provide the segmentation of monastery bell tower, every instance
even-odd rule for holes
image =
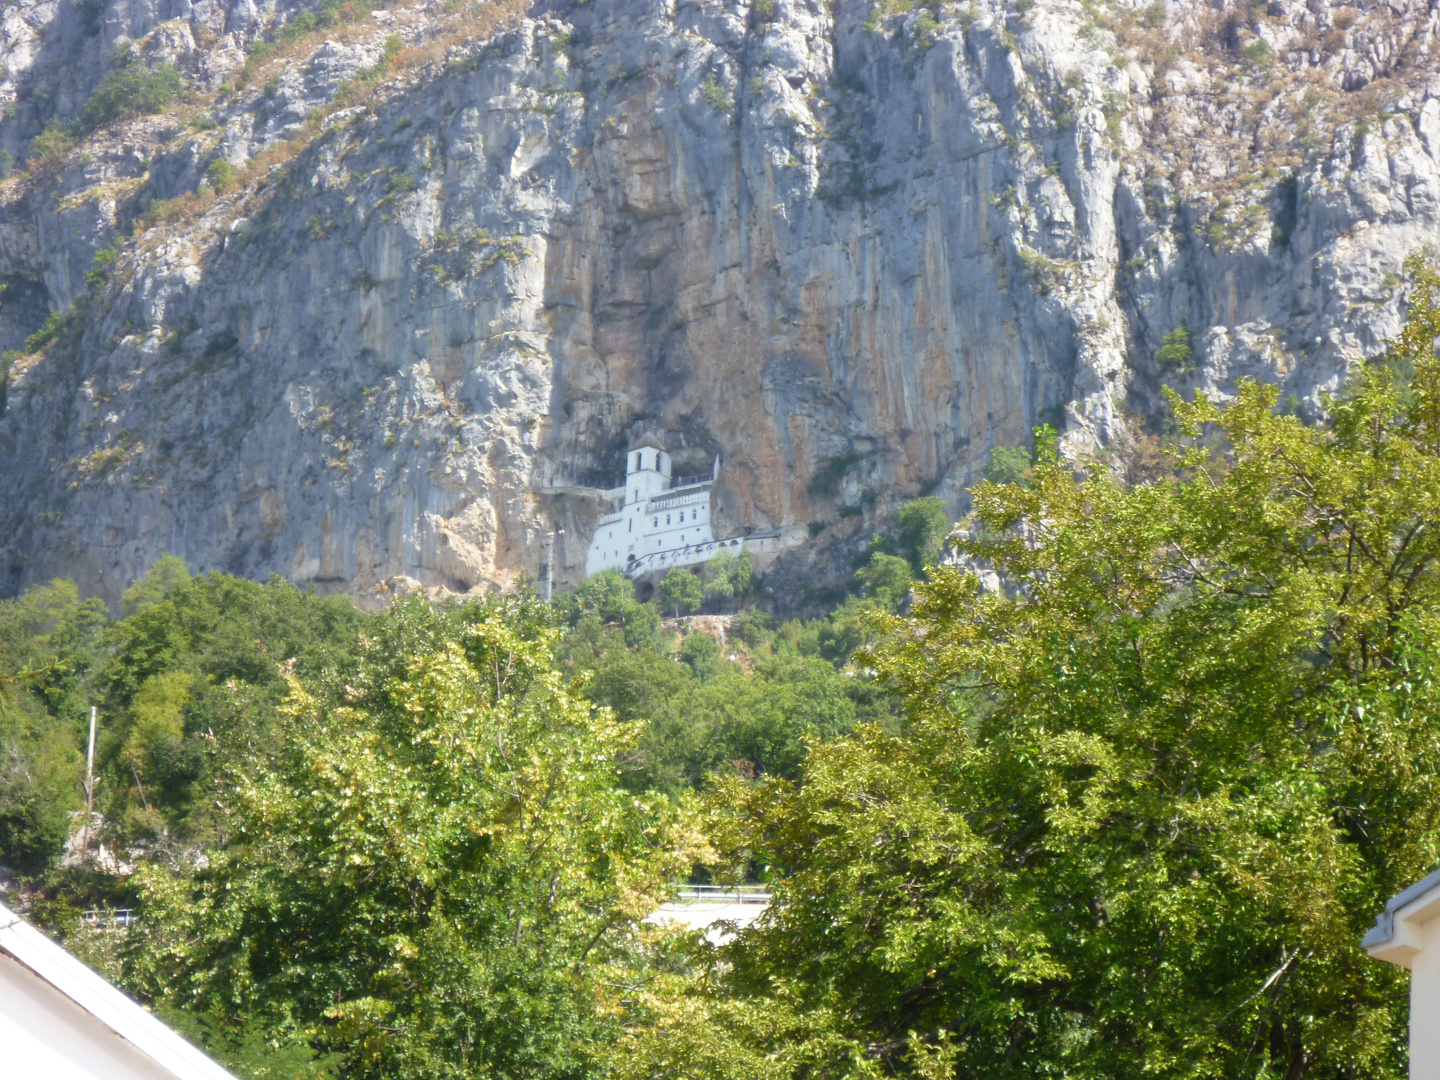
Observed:
[[[671,482],[671,457],[653,434],[646,432],[628,452],[626,503],[643,502],[669,489]]]

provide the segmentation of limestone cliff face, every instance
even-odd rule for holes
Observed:
[[[64,573],[110,599],[162,552],[252,577],[274,573],[367,597],[408,582],[462,593],[539,573],[555,529],[557,581],[580,576],[596,506],[587,492],[617,480],[632,431],[663,430],[680,472],[703,471],[723,453],[716,527],[782,529],[781,573],[821,569],[871,533],[897,500],[932,489],[959,511],[989,452],[1050,421],[1074,450],[1125,451],[1142,419],[1159,416],[1159,387],[1226,393],[1242,375],[1273,381],[1305,413],[1396,325],[1402,259],[1440,238],[1440,109],[1435,12],[1424,0],[1254,5],[1075,3],[650,0],[332,8],[305,33],[305,8],[181,0],[20,3],[0,23],[2,145],[19,161],[46,120],[73,118],[120,52],[180,69],[188,90],[167,112],[94,131],[0,186],[0,346],[13,348],[0,421],[0,592]],[[69,314],[52,342],[23,344],[53,310]],[[1156,353],[1177,328],[1189,334],[1190,357]]]

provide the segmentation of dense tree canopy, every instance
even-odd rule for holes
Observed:
[[[126,951],[128,981],[151,1000],[212,1016],[220,1033],[258,1023],[279,1044],[300,1042],[334,1055],[349,1076],[588,1076],[587,1049],[605,1030],[603,981],[636,928],[704,848],[665,802],[628,795],[618,786],[615,753],[634,738],[634,728],[587,704],[553,667],[550,655],[557,634],[524,600],[500,600],[446,616],[422,602],[405,604],[384,619],[351,681],[309,688],[289,675],[280,751],[269,761],[235,762],[220,786],[222,840],[203,869],[146,867],[137,875],[145,919]]]
[[[1276,389],[1245,382],[1227,403],[1171,396],[1176,434],[1139,474],[1120,463],[1062,461],[1046,428],[1006,480],[977,487],[972,518],[951,536],[961,562],[937,566],[946,521],[933,499],[909,502],[857,558],[850,596],[826,617],[804,623],[745,608],[716,636],[668,619],[613,570],[546,605],[529,592],[459,605],[410,600],[377,617],[276,581],[260,585],[163,561],[128,593],[118,621],[59,581],[0,604],[0,857],[53,902],[42,918],[108,889],[140,910],[138,927],[107,953],[78,931],[74,943],[249,1076],[467,1076],[664,1078],[1075,1077],[1399,1079],[1406,1071],[1406,977],[1362,954],[1357,941],[1386,898],[1440,863],[1440,277],[1413,262],[1409,320],[1385,356],[1361,369],[1315,427],[1278,408]],[[673,881],[695,874],[769,881],[776,900],[763,918],[720,949],[642,923]],[[93,701],[102,709],[100,809],[106,836],[137,851],[135,874],[98,883],[56,870],[60,846],[74,828],[84,715]],[[732,611],[758,584],[745,556],[672,579],[661,603]]]
[[[1398,1077],[1405,1074],[1406,1003],[1401,973],[1365,958],[1357,941],[1386,898],[1440,862],[1440,708],[1435,681],[1440,610],[1440,375],[1436,276],[1414,264],[1411,320],[1387,356],[1363,370],[1320,428],[1277,412],[1275,389],[1246,382],[1230,406],[1171,398],[1180,432],[1173,479],[1128,489],[1098,465],[1078,475],[1052,454],[1041,454],[1022,485],[981,485],[964,555],[999,572],[1006,589],[988,594],[968,569],[939,568],[870,662],[905,701],[908,724],[899,734],[862,726],[855,738],[813,744],[800,782],[728,783],[719,795],[737,854],[773,866],[778,903],[689,988],[638,1016],[621,1062],[633,1076],[929,1076]]]

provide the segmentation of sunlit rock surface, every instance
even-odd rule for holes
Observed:
[[[1401,262],[1440,238],[1440,84],[1434,79],[1436,17],[1423,2],[1209,6],[1035,2],[1023,16],[998,0],[944,6],[779,0],[762,8],[721,0],[398,5],[295,37],[226,95],[251,46],[305,12],[302,6],[113,0],[100,6],[26,1],[0,21],[1,145],[19,161],[46,120],[75,117],[120,48],[182,70],[191,96],[166,112],[85,135],[50,175],[14,176],[0,188],[0,347],[14,348],[0,420],[0,593],[65,573],[109,600],[161,553],[252,577],[273,574],[374,600],[410,587],[464,593],[540,574],[554,530],[557,583],[581,577],[593,519],[634,433],[655,429],[687,474],[723,460],[714,500],[716,532],[780,529],[786,549],[771,580],[816,580],[841,571],[899,500],[933,490],[958,514],[990,451],[1050,422],[1074,453],[1122,451],[1162,416],[1161,386],[1226,394],[1242,376],[1279,383],[1288,407],[1313,417],[1353,364],[1398,326]],[[75,312],[49,348],[23,351],[50,311]],[[1177,329],[1188,333],[1190,357],[1162,364],[1155,355]],[[201,182],[220,159],[241,172],[218,196]],[[115,244],[117,260],[87,281],[96,252]]]

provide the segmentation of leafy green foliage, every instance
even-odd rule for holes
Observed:
[[[590,706],[552,669],[556,636],[533,600],[521,598],[470,606],[451,618],[423,601],[402,604],[376,627],[376,644],[347,684],[308,687],[289,675],[282,743],[269,762],[236,762],[222,780],[226,836],[202,872],[169,871],[152,864],[138,873],[143,918],[126,956],[128,979],[148,997],[224,1021],[237,1016],[261,1021],[282,1045],[300,1042],[340,1055],[345,1072],[370,1076],[470,1076],[478,1062],[502,1075],[572,1078],[589,1074],[588,1047],[614,1026],[607,977],[674,876],[702,852],[687,825],[664,801],[629,796],[616,785],[615,759],[636,736],[633,728]]]
[[[205,176],[206,180],[216,192],[223,192],[235,179],[239,170],[225,158],[216,158],[207,168]]]
[[[183,559],[168,553],[160,556],[143,577],[131,585],[122,595],[121,605],[124,616],[132,616],[149,607],[162,602],[176,590],[190,585],[193,580]]]
[[[657,588],[657,595],[663,608],[673,611],[675,616],[699,610],[704,600],[704,589],[699,578],[688,570],[673,568],[666,575]]]
[[[720,644],[707,633],[692,633],[683,639],[679,652],[679,657],[701,681],[719,671],[721,652]]]
[[[990,451],[983,472],[983,478],[992,483],[1001,485],[1018,484],[1024,480],[1031,464],[1031,455],[1027,448],[1021,446],[1013,447],[1005,447],[997,446]]]
[[[34,176],[53,177],[58,175],[74,145],[74,136],[57,122],[53,120],[47,123],[42,132],[31,140],[27,156],[27,167]]]
[[[847,451],[829,460],[814,473],[807,485],[807,493],[820,497],[834,497],[846,473],[863,459],[859,452]]]
[[[161,64],[152,68],[132,56],[106,75],[79,113],[79,126],[88,132],[117,122],[162,112],[179,92],[182,84],[179,72],[169,65]]]
[[[117,244],[112,244],[97,250],[92,259],[91,269],[85,274],[85,281],[88,289],[96,291],[102,290],[119,258],[119,250]]]
[[[730,112],[734,106],[734,99],[728,90],[718,82],[714,73],[707,73],[702,83],[701,90],[703,98],[713,109],[722,114]]]
[[[904,559],[877,551],[871,555],[866,565],[855,573],[853,583],[860,596],[874,599],[887,610],[896,611],[902,606],[914,580],[910,562]]]
[[[797,624],[787,624],[783,637],[768,629],[775,622],[763,613],[747,612],[740,617],[750,651],[749,669],[725,657],[719,643],[703,633],[690,633],[675,651],[671,641],[657,634],[637,646],[630,645],[629,601],[619,576],[595,575],[580,590],[585,597],[563,659],[569,669],[590,674],[585,693],[591,700],[611,707],[622,720],[644,722],[635,747],[623,762],[625,784],[635,790],[657,790],[673,794],[707,785],[713,772],[797,776],[807,739],[832,737],[850,730],[859,718],[882,719],[891,715],[868,679],[849,677],[821,655],[820,633],[811,632],[804,654],[795,645],[802,632]],[[603,589],[611,594],[610,600],[598,599]]]
[[[897,538],[900,549],[910,561],[912,567],[917,573],[938,560],[942,552],[942,545],[951,530],[951,520],[944,500],[935,496],[925,496],[902,504],[897,515]]]
[[[65,317],[60,311],[50,311],[42,325],[25,340],[24,351],[29,352],[36,352],[50,344],[61,332],[65,326]]]
[[[123,596],[126,617],[107,631],[108,658],[95,679],[102,720],[99,756],[102,781],[96,804],[121,831],[141,834],[166,830],[201,840],[211,836],[214,806],[206,792],[230,760],[269,752],[277,735],[275,711],[286,689],[280,665],[302,674],[347,670],[353,663],[360,617],[345,597],[319,598],[277,579],[263,585],[220,574],[191,579],[182,561],[167,556]]]
[[[275,711],[285,688],[277,664],[291,661],[296,672],[340,671],[351,663],[360,616],[344,598],[319,599],[278,580],[264,586],[218,574],[192,579],[181,560],[164,556],[123,598],[124,619],[111,624],[99,600],[80,601],[72,583],[56,582],[0,604],[0,820],[0,864],[43,875],[70,831],[69,814],[78,807],[89,707],[100,708],[96,808],[107,817],[110,842],[166,832],[188,842],[206,842],[212,834],[214,805],[208,797],[216,772],[231,758],[270,752]]]
[[[1267,71],[1273,66],[1275,59],[1273,51],[1266,40],[1262,38],[1258,38],[1243,47],[1241,53],[1245,66],[1257,71]]]
[[[293,41],[311,32],[342,24],[351,24],[364,19],[374,5],[367,0],[324,0],[317,9],[299,12],[282,27],[278,35],[279,41]],[[251,55],[261,52],[257,48]]]
[[[404,195],[418,190],[419,184],[417,180],[407,172],[399,171],[391,176],[386,187],[386,196]]]
[[[713,802],[741,864],[774,867],[777,905],[694,982],[679,975],[635,1023],[615,1065],[622,1076],[1404,1076],[1407,990],[1402,972],[1366,959],[1357,942],[1386,899],[1440,862],[1440,378],[1440,276],[1414,261],[1409,321],[1384,360],[1366,367],[1320,429],[1278,412],[1276,389],[1244,382],[1231,406],[1175,398],[1177,478],[1128,488],[1101,467],[1083,473],[1047,455],[1033,465],[1029,485],[984,485],[974,493],[978,527],[961,550],[993,566],[1007,588],[990,593],[959,567],[935,568],[908,619],[889,618],[891,638],[867,659],[907,702],[904,734],[861,725],[854,738],[813,745],[802,782],[723,783]],[[1202,434],[1223,431],[1223,449]]]
[[[704,596],[722,601],[742,598],[755,591],[757,580],[748,551],[742,549],[738,556],[722,550],[706,563],[704,573]]]
[[[982,474],[982,479],[989,483],[998,485],[1027,484],[1031,476],[1031,466],[1038,463],[1057,460],[1059,434],[1050,424],[1046,423],[1033,428],[1029,449],[1022,447],[997,447],[992,450]]]
[[[1155,355],[1156,360],[1162,367],[1183,374],[1194,372],[1194,366],[1190,341],[1190,333],[1187,327],[1182,325],[1174,328],[1165,335],[1160,348]]]
[[[641,603],[635,598],[633,582],[616,570],[606,570],[587,579],[576,592],[575,599],[579,614],[591,613],[598,623],[619,624],[623,629],[626,643],[632,647],[647,645],[655,640],[660,630],[660,615],[652,604]]]
[[[79,808],[77,722],[85,706],[75,693],[74,675],[65,659],[87,656],[103,618],[103,607],[80,601],[73,583],[58,581],[33,589],[18,599],[0,601],[0,862],[25,872],[41,870],[57,855],[68,835],[71,813]]]

